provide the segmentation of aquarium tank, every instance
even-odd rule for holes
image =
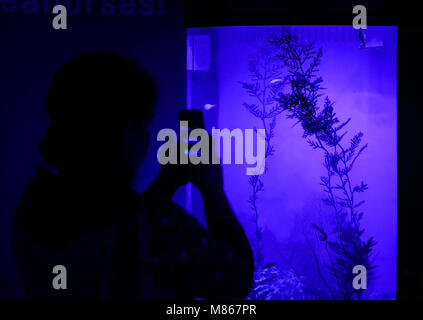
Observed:
[[[357,30],[350,26],[239,26],[224,27],[190,28],[187,32],[187,109],[203,109],[206,128],[253,130],[259,139],[264,139],[265,153],[261,163],[264,171],[258,174],[246,174],[246,163],[223,165],[224,189],[237,216],[245,229],[254,252],[256,266],[253,286],[248,299],[273,300],[339,300],[396,299],[397,215],[397,96],[396,71],[397,28],[392,26],[369,26],[365,29]],[[200,193],[191,185],[187,185],[184,206],[205,224]]]

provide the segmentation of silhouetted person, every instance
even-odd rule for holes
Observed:
[[[12,237],[13,250],[18,270],[28,299],[83,299],[116,298],[120,299],[225,298],[245,298],[251,286],[254,266],[250,245],[224,194],[221,167],[216,165],[185,166],[181,165],[163,166],[160,173],[144,194],[139,194],[131,189],[131,182],[136,169],[143,160],[148,147],[147,123],[151,119],[155,99],[153,82],[133,61],[116,55],[105,53],[92,53],[77,58],[63,66],[53,79],[47,98],[47,112],[51,121],[48,131],[40,146],[41,153],[47,165],[40,170],[28,187],[16,214]],[[199,222],[172,201],[176,189],[191,180],[202,192],[208,227],[204,229]],[[57,275],[52,273],[55,265],[64,265],[67,271],[67,290],[54,290],[52,282]]]

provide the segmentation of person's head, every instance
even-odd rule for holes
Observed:
[[[147,123],[151,119],[155,97],[155,90],[153,80],[131,60],[121,56],[109,53],[91,53],[79,57],[67,63],[58,71],[53,80],[47,98],[47,113],[51,121],[47,134],[40,146],[41,153],[46,162],[55,167],[60,174],[103,184],[122,182],[128,183],[136,168],[144,158],[148,145]]]

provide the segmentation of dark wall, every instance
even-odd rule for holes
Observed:
[[[373,25],[382,25],[391,24],[398,20],[396,17],[400,9],[408,10],[409,7],[404,6],[400,6],[392,1],[380,0],[364,0],[360,1],[350,0],[302,0],[300,1],[288,0],[186,0],[186,25],[192,27],[208,26],[247,25],[316,25],[321,24],[344,25],[350,25],[353,18],[352,8],[356,5],[363,5],[366,7],[368,16]]]
[[[157,144],[156,140],[158,129],[177,127],[177,110],[185,107],[185,33],[183,25],[183,7],[180,1],[166,1],[164,16],[153,14],[148,16],[137,14],[129,16],[124,16],[117,13],[109,16],[78,14],[68,16],[68,30],[54,30],[52,26],[53,15],[42,12],[36,13],[6,13],[0,9],[0,298],[22,298],[22,290],[16,272],[10,249],[10,233],[14,211],[19,203],[25,187],[41,160],[38,149],[39,142],[47,130],[48,120],[44,113],[46,93],[53,75],[61,65],[70,59],[82,53],[93,50],[108,50],[134,58],[143,68],[153,76],[158,87],[157,115],[151,127],[151,148],[146,162],[140,175],[138,186],[141,190],[152,179],[159,169],[156,157]]]

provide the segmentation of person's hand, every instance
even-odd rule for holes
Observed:
[[[181,164],[178,158],[178,164],[170,164],[162,165],[160,172],[153,182],[145,192],[150,196],[164,198],[170,201],[178,188],[190,182],[192,182],[202,193],[219,192],[223,190],[223,181],[222,168],[220,164],[212,164],[212,152],[214,152],[212,136],[209,135],[210,148],[209,149],[209,164],[202,164],[202,163],[195,165],[188,161],[188,164]],[[179,154],[179,140],[176,146],[178,156]]]
[[[203,193],[215,192],[219,192],[223,190],[223,179],[222,166],[219,164],[213,164],[212,160],[213,158],[213,153],[215,153],[214,147],[214,143],[213,139],[211,135],[209,135],[209,140],[210,144],[209,151],[209,164],[202,164],[202,163],[195,165],[189,163],[189,169],[190,181]]]
[[[161,199],[171,201],[176,191],[179,187],[184,185],[189,182],[189,177],[187,171],[187,165],[175,164],[165,164],[167,165],[162,165],[159,173],[144,193],[147,197],[157,199]]]

